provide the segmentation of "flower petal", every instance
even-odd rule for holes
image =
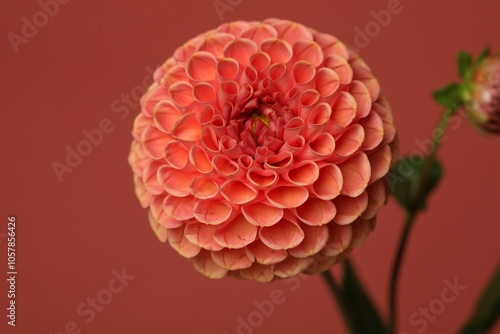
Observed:
[[[201,51],[206,51],[213,55],[218,59],[223,57],[223,52],[226,45],[231,41],[235,39],[233,35],[226,33],[220,32],[218,33],[213,33],[207,36],[205,40],[199,45],[198,50]]]
[[[356,116],[358,119],[366,117],[369,113],[372,105],[372,101],[368,89],[361,81],[353,80],[349,87],[349,93],[353,96],[357,103]]]
[[[283,135],[284,140],[286,140],[292,137],[300,134],[303,128],[305,123],[303,118],[298,117],[294,117],[284,125],[284,137]]]
[[[350,94],[346,92],[341,92],[338,98],[335,103],[332,107],[332,114],[331,119],[333,123],[339,127],[344,128],[348,126],[352,122],[356,115],[357,105],[356,99]]]
[[[175,250],[181,255],[187,258],[191,258],[199,254],[202,248],[192,243],[186,238],[185,233],[185,225],[177,228],[168,230],[168,240],[171,247]]]
[[[294,43],[293,48],[293,53],[294,57],[298,60],[304,60],[308,61],[314,65],[315,67],[320,66],[324,59],[323,51],[319,45],[315,42],[311,40],[299,40]]]
[[[352,66],[354,79],[360,81],[367,87],[370,94],[371,100],[374,101],[378,99],[380,95],[380,86],[378,80],[374,76],[368,67],[358,66]]]
[[[145,153],[140,142],[133,140],[128,158],[128,162],[132,169],[135,175],[142,175],[145,165],[150,161],[150,157]]]
[[[239,64],[235,59],[231,58],[223,58],[218,60],[217,65],[217,69],[216,67],[218,77],[223,80],[232,80],[235,78],[239,71]]]
[[[280,147],[279,153],[284,152],[289,152],[293,154],[291,155],[295,155],[299,153],[304,147],[305,143],[305,139],[303,136],[299,135],[294,135],[296,136],[289,137],[285,142],[281,148]]]
[[[263,52],[258,52],[254,54],[253,54],[251,58],[250,59],[250,63],[256,70],[260,72],[264,72],[267,68],[268,69],[271,63],[271,59],[267,53]]]
[[[272,206],[259,202],[254,203],[241,206],[241,211],[245,218],[252,224],[259,226],[271,226],[277,223],[282,219],[283,215],[283,209]]]
[[[146,165],[143,170],[142,179],[147,190],[147,191],[153,195],[157,195],[164,192],[163,186],[159,183],[157,175],[158,171],[160,167],[164,166],[161,161],[154,160],[150,160]]]
[[[308,225],[315,226],[320,226],[328,223],[332,221],[336,214],[337,210],[335,206],[332,201],[327,200],[323,200],[316,198],[309,198],[304,204],[295,209],[296,216],[300,219],[299,220]]]
[[[345,130],[339,137],[336,142],[335,154],[341,157],[347,157],[351,155],[357,151],[362,145],[365,139],[365,134],[364,130],[362,126],[358,124],[352,124],[345,129]]]
[[[323,254],[327,256],[336,256],[344,251],[350,246],[353,234],[353,228],[351,224],[345,225],[340,225],[333,223],[328,225],[329,233],[329,238],[322,251]]]
[[[307,61],[298,61],[293,65],[292,72],[293,78],[296,84],[303,85],[301,84],[306,84],[310,82],[315,78],[316,74],[316,69],[313,64]]]
[[[391,165],[391,161],[392,157],[391,148],[387,145],[385,145],[379,148],[378,148],[371,153],[368,158],[370,162],[371,168],[371,175],[369,183],[370,184],[383,177],[388,173]]]
[[[193,113],[183,114],[178,120],[173,128],[171,132],[173,137],[180,140],[185,141],[192,142],[200,140],[200,137],[202,128],[199,122],[196,117],[196,115],[193,111]]]
[[[265,283],[270,282],[274,279],[275,275],[274,275],[272,270],[271,267],[262,265],[257,263],[255,263],[249,268],[247,268],[240,271],[240,275],[244,278],[250,280],[261,282]]]
[[[153,117],[155,126],[163,132],[170,133],[174,125],[181,116],[181,111],[170,101],[162,101],[156,105],[153,112]]]
[[[333,69],[337,73],[339,80],[340,84],[345,85],[349,84],[353,78],[353,71],[346,59],[341,56],[337,54],[329,55],[325,60],[325,67]]]
[[[276,172],[272,170],[264,170],[257,167],[253,167],[248,170],[246,176],[247,180],[254,186],[258,189],[262,189],[271,187],[276,184],[278,180],[278,176]]]
[[[237,270],[244,269],[250,267],[253,263],[253,258],[249,257],[245,249],[221,249],[223,250],[212,252],[211,254],[213,259],[216,264],[228,270]]]
[[[302,187],[288,186],[281,186],[268,190],[265,194],[268,201],[275,206],[279,208],[292,208],[297,207],[303,204],[307,199],[309,195],[308,190]]]
[[[182,197],[178,197],[171,195],[167,195],[162,203],[162,207],[166,215],[176,220],[181,221],[187,220],[193,218],[193,208],[195,200],[192,196]],[[172,226],[168,226],[169,228]]]
[[[369,219],[374,218],[381,208],[386,202],[388,194],[388,190],[384,181],[382,180],[378,180],[372,184],[367,188],[368,196],[368,205],[366,210],[362,213],[361,218],[365,219]]]
[[[154,219],[157,222],[166,228],[174,228],[182,225],[182,223],[173,218],[166,213],[163,208],[163,203],[166,196],[164,194],[157,196],[153,196],[150,203],[150,211],[151,215]]]
[[[359,218],[359,219],[352,223],[353,231],[353,235],[350,247],[354,248],[360,246],[365,241],[368,236],[373,230],[375,226],[375,220],[374,218],[367,220]]]
[[[241,37],[251,39],[259,45],[266,39],[270,38],[274,38],[278,36],[278,33],[274,27],[268,24],[260,23],[255,25],[251,25],[242,32]]]
[[[209,84],[204,82],[200,82],[200,83],[195,84],[193,88],[193,95],[195,99],[198,103],[209,103],[216,100],[216,93],[213,86]]]
[[[200,222],[206,224],[214,225],[218,225],[226,221],[230,216],[233,210],[231,206],[219,200],[214,199],[200,200],[195,203],[193,210],[193,214],[196,219]]]
[[[292,44],[301,39],[305,39],[309,40],[312,39],[312,33],[303,25],[299,23],[286,20],[280,20],[272,24],[278,32],[278,37],[285,40],[289,43]]]
[[[193,53],[187,63],[187,72],[191,80],[198,81],[210,81],[215,80],[216,74],[216,69],[217,61],[214,55],[208,52],[204,51]]]
[[[162,226],[154,217],[151,211],[149,211],[148,214],[148,219],[150,223],[150,225],[158,239],[162,242],[164,243],[167,241],[168,235],[168,229]]]
[[[296,186],[306,186],[314,183],[318,179],[319,175],[319,170],[318,166],[315,162],[306,160],[301,162],[297,164],[291,169],[285,173],[284,178],[292,184]]]
[[[213,260],[209,251],[202,251],[191,260],[195,269],[204,275],[210,278],[217,279],[223,278],[227,274],[227,270],[217,265]]]
[[[214,197],[218,194],[219,188],[218,184],[212,179],[207,177],[203,177],[199,176],[200,177],[194,177],[189,185],[191,193],[194,197],[201,199],[209,199]]]
[[[184,169],[189,161],[189,152],[186,146],[182,143],[174,140],[170,142],[166,145],[164,153],[164,157],[169,166],[176,169]]]
[[[218,229],[214,237],[217,243],[223,247],[230,248],[242,248],[250,244],[256,239],[258,227],[248,222],[244,216],[240,214],[234,218],[234,219]]]
[[[360,120],[359,123],[364,128],[365,134],[365,138],[362,145],[362,150],[366,151],[374,149],[381,143],[384,137],[384,125],[382,120],[377,113],[372,111],[368,116]]]
[[[279,63],[286,64],[291,59],[293,50],[289,43],[284,40],[276,38],[271,38],[264,41],[261,46],[261,50],[269,55],[272,63]]]
[[[275,275],[282,278],[286,278],[294,276],[302,272],[310,266],[313,262],[313,258],[303,258],[299,259],[292,256],[288,256],[285,260],[279,263],[275,266],[273,271]]]
[[[337,209],[337,213],[334,219],[333,218],[334,222],[341,225],[350,224],[360,216],[362,212],[366,210],[368,203],[368,196],[366,192],[364,192],[359,196],[354,198],[346,196],[339,196],[333,200],[334,203]]]
[[[227,200],[232,203],[239,204],[245,204],[252,201],[257,197],[258,193],[256,189],[249,185],[240,181],[236,180],[227,180],[221,187],[220,191],[222,196]]]
[[[332,155],[335,149],[335,141],[331,134],[324,132],[318,134],[306,144],[305,149],[298,154],[297,153],[297,157],[303,160],[308,160],[315,161],[322,160]]]
[[[196,145],[191,147],[189,154],[189,159],[191,163],[196,169],[199,172],[205,174],[210,173],[213,169],[213,165],[211,161],[208,156],[207,152],[200,146]]]
[[[301,243],[305,236],[304,232],[302,230],[299,225],[287,219],[282,219],[276,224],[272,226],[265,227],[261,227],[259,231],[259,236],[262,242],[267,246],[272,249],[280,250],[292,248],[297,246]]]
[[[158,169],[158,180],[161,185],[168,193],[178,197],[184,197],[190,194],[190,190],[189,186],[192,179],[192,173],[181,170],[174,169],[168,166],[163,166]]]
[[[141,177],[140,177],[136,174],[134,174],[134,182],[135,188],[134,188],[136,196],[138,197],[140,204],[142,208],[147,208],[149,205],[152,198],[152,194],[147,190]]]
[[[289,254],[297,258],[304,258],[312,256],[322,250],[326,244],[329,238],[329,230],[327,226],[314,226],[302,225],[301,228],[304,231],[305,235],[304,239],[298,246],[288,250]]]
[[[261,240],[257,240],[246,247],[247,252],[251,254],[255,259],[257,263],[265,265],[270,265],[278,263],[282,261],[286,258],[288,254],[286,250],[277,250],[267,247]]]
[[[293,164],[293,157],[292,153],[285,151],[272,156],[269,155],[265,158],[264,167],[267,170],[272,170],[279,174],[286,172]]]
[[[317,90],[321,97],[325,97],[333,95],[338,89],[340,85],[340,79],[338,74],[333,70],[325,67],[318,70],[316,78],[316,82],[315,89]]]
[[[217,226],[204,224],[196,222],[191,222],[186,224],[184,233],[186,238],[189,242],[202,248],[206,250],[217,251],[224,248],[216,242],[214,238],[217,228]]]
[[[191,84],[186,82],[181,81],[173,84],[168,88],[168,93],[175,104],[181,107],[186,107],[191,104],[194,100],[193,93],[193,88]]]
[[[226,156],[221,154],[218,154],[213,157],[212,163],[215,169],[221,176],[226,177],[233,177],[237,175],[240,171],[240,169],[237,163],[233,161]]]
[[[329,34],[322,33],[318,32],[314,32],[314,40],[319,44],[322,49],[325,56],[337,55],[345,60],[349,59],[350,53],[342,42],[341,42],[335,37]]]
[[[159,159],[163,157],[163,154],[166,144],[172,140],[172,137],[162,132],[152,125],[147,126],[141,136],[141,142],[145,153],[154,159]]]
[[[365,190],[367,186],[371,176],[371,172],[370,163],[365,153],[360,152],[341,164],[339,166],[343,176],[343,187],[341,191],[341,195],[346,195],[352,197],[357,197]]]
[[[229,42],[226,46],[224,50],[224,56],[229,57],[234,59],[241,65],[245,66],[247,65],[252,54],[256,52],[258,48],[255,42],[249,39],[245,38],[238,38],[233,41]]]

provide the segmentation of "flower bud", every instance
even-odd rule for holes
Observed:
[[[500,53],[493,55],[489,55],[479,62],[474,71],[471,83],[471,95],[465,105],[466,109],[470,116],[471,120],[481,131],[492,134],[500,134]]]

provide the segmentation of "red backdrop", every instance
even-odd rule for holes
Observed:
[[[71,1],[32,1],[0,2],[2,95],[1,148],[2,201],[0,221],[1,277],[6,275],[6,234],[9,215],[16,215],[17,239],[16,328],[7,325],[6,314],[1,314],[1,333],[237,333],[241,322],[247,323],[239,333],[345,333],[339,313],[320,277],[268,284],[232,280],[208,280],[199,274],[170,247],[157,241],[133,192],[132,174],[127,162],[133,118],[140,111],[134,101],[120,102],[122,94],[140,94],[152,68],[164,61],[182,43],[197,34],[230,20],[258,20],[270,17],[287,18],[334,35],[359,50],[374,71],[393,107],[404,154],[421,150],[439,116],[440,108],[431,100],[430,91],[456,78],[454,58],[458,48],[477,53],[488,43],[499,51],[498,2],[403,0],[350,1],[219,0],[217,11],[213,1],[133,1],[129,2]],[[418,219],[403,268],[400,295],[399,329],[408,333],[454,333],[470,313],[476,299],[498,263],[498,236],[500,232],[498,201],[500,159],[498,138],[483,138],[464,121],[451,128],[440,152],[447,173],[431,199],[428,211]],[[383,312],[387,314],[386,294],[389,269],[402,225],[402,212],[392,200],[380,215],[376,232],[352,255],[361,275]],[[79,148],[89,154],[58,178],[53,169],[54,161],[64,163],[68,149],[76,149],[88,133],[94,133],[95,146]],[[443,303],[442,290],[454,282],[462,286],[452,302]],[[7,286],[2,278],[0,294],[1,312],[7,313]],[[390,16],[376,15],[390,6],[397,9]],[[427,318],[419,312],[430,306],[432,311]],[[102,138],[95,134],[101,128]]]

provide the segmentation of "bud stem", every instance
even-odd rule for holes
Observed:
[[[431,168],[435,159],[438,150],[443,140],[449,121],[456,113],[458,107],[450,109],[446,109],[442,114],[437,126],[433,132],[431,146],[425,157],[421,176],[419,181],[413,191],[411,207],[406,210],[406,217],[404,227],[400,237],[397,251],[392,270],[389,291],[389,305],[390,311],[388,329],[388,334],[394,334],[396,330],[397,314],[397,288],[399,280],[399,276],[401,265],[405,252],[408,239],[414,222],[418,214],[422,209],[421,203],[426,195],[423,190],[429,176]]]

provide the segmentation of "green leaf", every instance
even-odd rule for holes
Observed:
[[[498,267],[489,284],[485,289],[481,297],[478,302],[474,313],[460,332],[460,334],[476,334],[485,333],[492,328],[495,323],[499,318],[500,314],[500,267]]]
[[[472,56],[468,53],[463,51],[459,51],[457,55],[457,62],[459,74],[461,78],[465,80],[469,80],[472,78],[473,68],[473,61]]]
[[[453,83],[448,85],[433,92],[433,96],[436,101],[443,106],[448,109],[454,109],[457,105],[462,104],[462,100],[461,87],[458,83]]]
[[[354,333],[359,334],[364,334],[368,333],[373,334],[386,334],[386,330],[380,315],[370,298],[358,279],[353,267],[348,260],[344,260],[344,276],[343,280],[344,296],[344,301],[345,305],[348,310],[351,317]]]
[[[482,65],[483,61],[489,56],[491,51],[489,46],[487,46],[478,56],[476,59],[475,64],[475,66],[476,68]]]
[[[410,212],[416,212],[425,209],[428,196],[437,185],[443,173],[441,165],[436,159],[429,160],[422,156],[416,155],[412,155],[399,160],[389,173],[389,184],[391,192],[401,206]]]

